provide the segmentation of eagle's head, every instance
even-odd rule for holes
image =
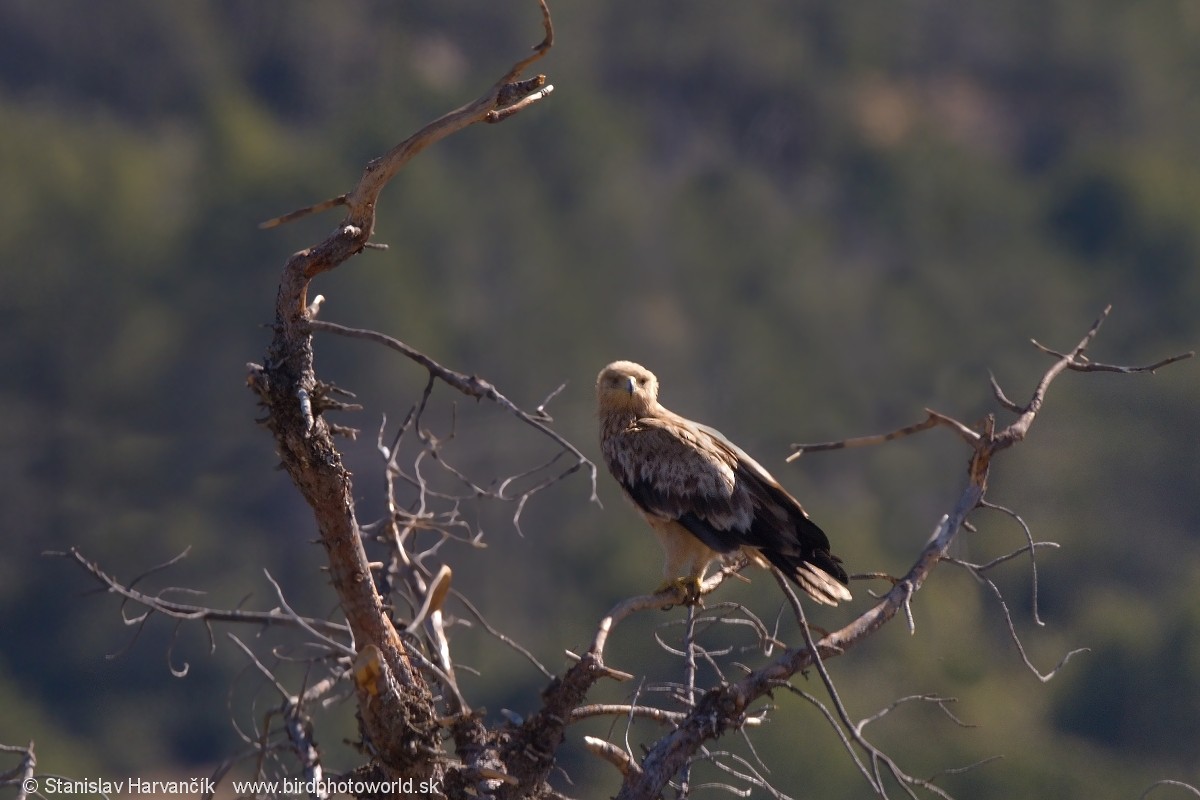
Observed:
[[[598,407],[600,414],[623,413],[647,414],[657,405],[658,381],[654,374],[639,364],[628,361],[616,361],[605,367],[598,376],[596,386]]]

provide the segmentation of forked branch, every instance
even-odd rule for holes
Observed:
[[[466,127],[481,122],[496,123],[508,118],[547,96],[553,89],[543,74],[527,79],[519,78],[530,66],[545,56],[553,45],[555,32],[546,0],[537,0],[543,17],[544,39],[534,47],[531,55],[519,60],[479,98],[431,122],[380,157],[369,162],[357,185],[350,192],[263,222],[259,227],[267,229],[339,206],[348,206],[347,216],[343,223],[343,233],[349,228],[352,236],[361,237],[364,244],[373,232],[378,198],[383,189],[413,157],[430,145]]]

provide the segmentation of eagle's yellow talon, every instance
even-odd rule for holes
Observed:
[[[701,592],[702,580],[697,576],[685,576],[666,580],[655,589],[654,594],[669,592],[683,595],[683,604],[688,605],[697,605],[701,603]]]

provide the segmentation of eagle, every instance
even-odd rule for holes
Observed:
[[[631,361],[615,361],[598,374],[596,386],[601,448],[608,469],[660,540],[665,555],[663,590],[676,586],[685,589],[691,602],[696,601],[705,572],[713,560],[739,552],[760,566],[774,565],[817,603],[831,605],[851,600],[847,574],[839,558],[831,554],[827,536],[808,516],[801,504],[753,458],[715,429],[680,416],[658,403],[658,378],[644,367]]]

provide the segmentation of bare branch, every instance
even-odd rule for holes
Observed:
[[[34,743],[32,739],[26,747],[0,744],[0,752],[19,753],[21,758],[16,767],[0,775],[0,786],[7,785],[14,785],[18,786],[15,800],[26,800],[29,794],[36,791],[37,784],[32,782],[37,761],[34,751]],[[34,787],[31,791],[30,786]]]
[[[1111,305],[1108,305],[1070,354],[1060,355],[1059,360],[1048,369],[1035,389],[1031,398],[1018,418],[1005,429],[995,435],[989,445],[988,459],[992,453],[1011,446],[1017,442],[1023,440],[1041,408],[1048,388],[1055,378],[1074,363],[1080,363],[1084,353],[1095,337],[1111,310]]]
[[[302,617],[289,610],[274,609],[267,612],[244,611],[236,609],[224,610],[166,600],[161,597],[162,591],[157,595],[151,595],[131,589],[132,584],[125,585],[103,571],[97,563],[86,558],[73,546],[67,552],[47,551],[45,555],[71,558],[111,592],[146,608],[148,612],[135,618],[126,620],[126,624],[142,623],[153,613],[160,613],[166,616],[184,621],[197,620],[208,622],[222,622],[264,625],[279,625],[301,627],[316,635],[343,634],[350,633],[347,626],[325,620]],[[139,580],[167,565],[176,563],[182,555],[139,576]]]
[[[496,123],[501,122],[547,96],[553,91],[554,86],[545,84],[545,76],[539,76],[521,83],[521,86],[538,86],[537,91],[532,91],[522,99],[501,109],[490,111],[485,115],[484,120],[489,123]]]
[[[289,696],[288,692],[271,671],[263,664],[249,647],[236,636],[229,632],[226,636],[243,651],[257,670],[271,683],[282,698],[286,700]]]
[[[1012,401],[1006,396],[999,384],[994,374],[989,371],[989,382],[995,398],[1003,407],[1012,412],[1019,414],[1023,413],[1026,409]]]
[[[688,716],[683,712],[674,712],[649,706],[628,704],[592,704],[572,709],[568,722],[573,723],[599,716],[611,716],[646,719],[666,725],[676,725]]]
[[[956,433],[969,444],[975,444],[979,439],[978,433],[954,419],[927,408],[925,420],[887,433],[814,444],[791,444],[793,452],[784,460],[789,463],[796,460],[806,453],[879,445],[941,425],[950,429]]]
[[[897,699],[874,714],[861,720],[850,727],[859,733],[868,725],[882,718],[902,705],[912,702],[925,702],[935,704],[957,725],[964,728],[972,728],[976,726],[964,722],[948,710],[947,704],[957,702],[956,698],[943,697],[936,695],[922,694],[924,695],[911,695]]]
[[[1195,796],[1200,797],[1200,789],[1190,784],[1173,780],[1164,779],[1156,782],[1149,787],[1139,796],[1139,800],[1143,800],[1158,788],[1162,786],[1171,786],[1184,789]]]
[[[314,277],[336,268],[371,244],[380,194],[410,159],[430,145],[499,111],[505,117],[548,94],[544,79],[524,80],[522,73],[548,52],[553,42],[553,26],[545,0],[538,0],[544,35],[532,54],[520,59],[478,99],[431,122],[367,165],[354,189],[336,198],[264,224],[267,228],[326,207],[346,206],[346,217],[322,243],[295,253],[283,268],[276,297],[274,334],[262,367],[250,364],[247,382],[267,411],[264,423],[274,436],[281,463],[311,508],[328,557],[329,574],[360,656],[366,651],[376,656],[377,677],[369,683],[356,683],[364,738],[388,769],[421,779],[445,777],[444,763],[431,755],[440,752],[442,738],[434,699],[420,667],[394,627],[371,573],[355,511],[350,476],[331,437],[339,430],[320,413],[322,396],[328,394],[315,374],[308,292]],[[503,397],[479,384],[485,395],[498,402]],[[296,398],[309,397],[311,416]],[[578,453],[574,470],[587,463]],[[528,423],[549,431],[526,415]]]
[[[721,771],[749,784],[753,787],[759,787],[778,800],[793,800],[789,796],[779,791],[746,759],[734,753],[727,751],[709,751],[705,747],[703,751],[704,759]],[[751,796],[751,789],[740,790],[728,784],[706,783],[696,787],[697,789],[712,788],[720,789],[732,794],[743,797]],[[744,769],[736,769],[725,763],[722,759],[727,759],[737,762]]]
[[[583,740],[585,746],[590,752],[616,767],[623,776],[640,773],[640,769],[635,760],[628,755],[624,750],[604,740],[590,736],[585,736]]]
[[[353,647],[339,642],[319,632],[307,620],[296,613],[288,604],[284,597],[282,589],[265,568],[264,574],[275,590],[278,599],[284,613],[318,641],[327,646],[332,652],[350,656],[356,655]]]
[[[1020,552],[1025,551],[1029,553],[1031,576],[1031,599],[1032,615],[1035,623],[1039,626],[1045,626],[1040,617],[1038,597],[1039,585],[1036,557],[1036,549],[1038,545],[1048,543],[1035,543],[1031,530],[1026,522],[1014,510],[982,500],[981,507],[999,511],[1013,518],[1021,527],[1026,537],[1027,547],[1017,551],[1006,557],[1000,557],[1006,560]],[[998,559],[992,563],[999,563]]]
[[[997,432],[992,417],[985,420],[980,433],[948,417],[929,411],[926,421],[888,434],[814,446],[799,445],[796,452],[880,443],[941,424],[952,428],[972,447],[967,484],[952,513],[944,517],[906,576],[893,582],[892,589],[875,606],[844,627],[801,649],[787,651],[773,663],[746,676],[741,681],[712,691],[676,730],[659,740],[643,761],[643,773],[635,779],[625,778],[619,797],[628,800],[656,795],[706,740],[720,735],[726,729],[736,729],[750,703],[803,668],[821,663],[822,659],[842,654],[903,610],[911,621],[910,601],[938,562],[947,560],[946,551],[970,513],[983,502],[992,456],[1024,438],[1040,409],[1050,383],[1072,363],[1078,363],[1104,318],[1102,314],[1070,355],[1062,358],[1046,371],[1017,420]],[[872,753],[874,776],[868,778],[879,793],[884,791],[879,766],[884,765],[911,795],[910,785],[918,785],[945,797],[945,793],[933,785],[905,775],[885,755]],[[1031,665],[1012,625],[1011,616],[997,587],[976,568],[962,564],[993,590],[1001,604],[1014,641],[1025,663],[1044,682],[1079,650],[1069,652],[1054,670],[1044,675]],[[593,650],[600,651],[613,624],[623,618],[617,608],[603,621]],[[1038,545],[1027,530],[1027,550],[1032,553]],[[833,694],[843,724],[849,725],[843,709]],[[864,740],[856,743],[870,749]]]
[[[553,89],[542,75],[526,80],[518,80],[521,74],[550,50],[554,40],[552,19],[545,0],[539,0],[545,36],[543,41],[534,47],[534,54],[516,62],[488,91],[474,101],[433,121],[385,154],[369,163],[355,188],[347,193],[289,213],[262,223],[259,227],[267,229],[335,207],[346,206],[349,210],[342,229],[351,238],[363,237],[363,245],[374,230],[374,216],[378,198],[383,189],[413,157],[430,145],[473,124],[481,122],[499,122],[547,96]]]
[[[597,484],[598,468],[572,444],[544,423],[544,402],[534,414],[527,413],[515,405],[489,382],[477,376],[468,376],[445,367],[414,348],[395,338],[375,331],[347,327],[326,321],[310,320],[308,325],[313,329],[374,342],[394,350],[424,367],[431,375],[464,394],[475,399],[488,399],[551,439],[575,458],[575,463],[556,476],[554,480],[563,479],[585,465],[590,473],[591,487],[591,500],[598,503]],[[536,487],[525,496],[544,487],[555,481],[550,481]]]
[[[464,605],[480,625],[492,636],[524,657],[540,672],[546,677],[552,679],[553,675],[541,662],[537,660],[529,650],[508,636],[492,626],[473,603],[464,595],[456,590],[451,590],[456,599]]]
[[[987,577],[976,567],[964,561],[950,557],[943,557],[945,561],[960,566],[967,570],[978,580],[989,587],[1000,604],[1010,636],[1027,668],[1043,683],[1049,682],[1070,659],[1077,654],[1090,651],[1090,648],[1077,648],[1066,653],[1056,666],[1046,673],[1039,671],[1031,662],[1017,633],[1009,610],[1002,593],[994,581]]]
[[[588,652],[601,656],[612,628],[631,615],[640,611],[665,609],[683,603],[687,600],[685,590],[681,587],[673,586],[652,595],[640,595],[622,601],[612,608],[601,621]],[[730,574],[727,570],[723,570],[704,580],[698,594],[702,597],[714,591]]]
[[[962,774],[986,765],[1003,759],[1004,755],[994,755],[979,760],[970,764],[961,767],[944,769],[927,779],[929,783],[936,781],[940,776]]]
[[[771,570],[777,582],[783,589],[797,617],[807,650],[833,704],[841,723],[849,732],[851,739],[868,754],[874,767],[874,778],[870,782],[875,793],[882,798],[887,796],[879,770],[879,765],[884,764],[909,795],[915,797],[908,786],[919,786],[945,798],[950,798],[947,794],[927,781],[912,777],[899,768],[893,759],[877,748],[861,734],[866,722],[856,725],[852,722],[820,655],[820,649],[813,638],[801,603],[782,573],[777,568]]]
[[[1148,365],[1138,366],[1125,366],[1093,362],[1080,352],[1069,354],[1064,354],[1043,345],[1032,338],[1031,343],[1037,348],[1045,353],[1067,361],[1067,368],[1074,371],[1085,372],[1110,372],[1122,374],[1149,373],[1153,374],[1162,367],[1194,357],[1195,351],[1189,351],[1165,358]]]
[[[806,453],[869,446],[874,446],[932,428],[940,422],[931,412],[923,421],[906,426],[888,433],[858,437],[836,441],[807,444],[794,443],[790,445],[793,451],[785,460],[789,463],[799,458]]]

